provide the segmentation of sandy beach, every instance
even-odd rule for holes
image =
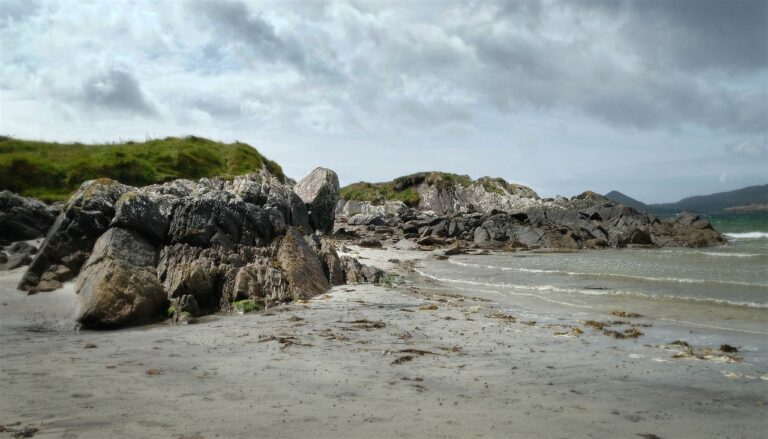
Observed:
[[[516,320],[490,300],[458,296],[435,285],[423,291],[401,265],[386,261],[433,257],[429,252],[356,249],[363,261],[404,275],[391,286],[356,285],[335,287],[329,294],[254,314],[209,316],[192,325],[160,324],[112,332],[73,331],[71,320],[74,302],[71,283],[59,291],[28,296],[12,288],[22,271],[2,274],[0,394],[0,421],[9,436],[25,428],[38,429],[33,437],[70,438],[141,437],[178,438],[273,437],[580,437],[757,438],[765,431],[768,387],[765,365],[673,358],[674,352],[662,347],[643,346],[643,339],[614,340],[590,329],[579,335],[566,333],[571,323],[564,318],[562,328]]]

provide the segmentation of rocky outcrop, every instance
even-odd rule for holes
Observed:
[[[353,284],[360,283],[379,283],[382,279],[385,273],[380,269],[374,267],[362,264],[356,259],[349,256],[341,256],[341,263],[343,268],[345,283]]]
[[[528,202],[521,204],[510,202],[504,210],[486,210],[490,205],[501,206],[507,202],[498,200],[493,204],[487,204],[475,212],[463,212],[470,205],[457,204],[457,194],[485,190],[501,196],[506,183],[481,179],[467,187],[458,185],[441,188],[434,184],[430,190],[453,194],[446,198],[425,198],[421,202],[438,203],[443,211],[453,211],[447,214],[411,209],[389,214],[357,214],[346,218],[340,215],[339,238],[354,239],[361,247],[375,241],[384,245],[395,245],[399,248],[405,247],[401,239],[409,239],[416,247],[427,248],[461,243],[465,247],[473,247],[487,249],[519,249],[542,248],[562,249],[676,246],[697,247],[725,244],[725,239],[702,217],[686,213],[674,218],[660,219],[613,202],[595,192],[586,192],[568,200],[563,198],[542,200],[521,188],[516,188],[517,194],[524,194]],[[503,191],[503,198],[508,201],[517,197]],[[488,189],[491,184],[497,184],[498,193]],[[486,201],[493,199],[492,194],[484,196]],[[360,211],[376,211],[364,207]]]
[[[76,288],[77,300],[76,321],[85,327],[104,329],[151,322],[160,318],[167,302],[167,297],[154,269],[157,257],[157,249],[141,235],[137,232],[121,228],[111,228],[99,238],[77,281]]]
[[[53,224],[58,214],[58,210],[38,200],[20,196],[4,189],[0,194],[0,245],[8,245],[13,242],[39,238],[44,236]]]
[[[339,197],[339,182],[336,173],[329,169],[323,168],[316,168],[308,175],[297,183],[293,189],[306,205],[309,210],[309,215],[310,223],[315,230],[322,233],[332,233],[336,207]]]
[[[306,193],[313,193],[311,211],[290,186],[262,175],[236,177],[232,180],[202,179],[197,182],[181,180],[139,188],[131,187],[106,179],[86,182],[66,205],[19,286],[32,292],[57,288],[64,281],[77,276],[77,320],[85,328],[113,328],[150,322],[163,317],[170,308],[176,322],[190,322],[194,316],[232,307],[233,302],[247,299],[267,306],[276,302],[310,298],[346,281],[348,274],[334,247],[312,224],[327,228],[326,222],[333,222],[338,186],[336,175],[327,170],[316,170],[305,186]],[[372,271],[354,267],[361,273],[348,276],[356,281],[377,281],[381,276]],[[2,265],[10,261],[4,252]]]
[[[115,204],[119,198],[131,188],[109,179],[98,179],[85,182],[67,203],[51,227],[46,238],[20,283],[18,288],[29,292],[48,291],[59,288],[63,282],[75,277],[89,256],[95,242],[108,228],[115,214]]]
[[[295,229],[291,229],[286,234],[279,248],[276,260],[285,276],[292,292],[291,299],[306,299],[327,291],[330,287],[329,280],[324,271],[322,264],[318,256]]]

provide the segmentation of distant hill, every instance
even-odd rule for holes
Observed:
[[[634,208],[640,211],[648,211],[649,207],[648,205],[630,197],[618,191],[615,190],[603,195],[610,200],[624,205],[630,207]]]
[[[760,210],[756,207],[768,204],[768,184],[747,187],[736,190],[706,195],[688,197],[674,203],[652,204],[647,205],[631,198],[617,191],[610,192],[604,196],[613,201],[651,213],[662,214],[673,214],[685,210],[700,213],[716,213],[724,211],[751,211],[751,206],[756,206],[754,210]]]
[[[265,169],[272,175],[283,181],[285,177],[279,165],[263,156],[251,146],[240,142],[225,144],[194,136],[179,138],[171,137],[143,142],[128,142],[93,145],[77,143],[66,144],[23,140],[0,135],[0,188],[47,201],[65,200],[83,181],[103,177],[111,178],[130,185],[141,186],[182,178],[193,179],[218,176],[228,178]]]

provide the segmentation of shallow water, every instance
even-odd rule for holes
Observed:
[[[593,318],[606,319],[611,310],[625,310],[642,314],[649,325],[643,342],[663,344],[678,339],[716,346],[720,343],[740,345],[753,361],[768,365],[768,237],[734,237],[726,246],[702,249],[637,249],[595,250],[570,253],[548,253],[526,252],[455,256],[446,261],[426,260],[417,269],[427,280],[472,295],[481,295],[516,313],[520,317],[549,323]]]

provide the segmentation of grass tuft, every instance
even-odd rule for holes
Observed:
[[[7,136],[0,136],[0,190],[4,189],[50,202],[68,199],[70,195],[83,181],[99,178],[110,178],[129,185],[142,186],[182,178],[195,180],[204,177],[215,177],[228,178],[257,171],[263,167],[283,182],[285,177],[279,165],[263,156],[255,149],[244,143],[238,142],[227,144],[193,136],[181,138],[170,137],[139,142],[130,141],[115,143],[86,145],[79,143],[68,144],[15,139]]]

